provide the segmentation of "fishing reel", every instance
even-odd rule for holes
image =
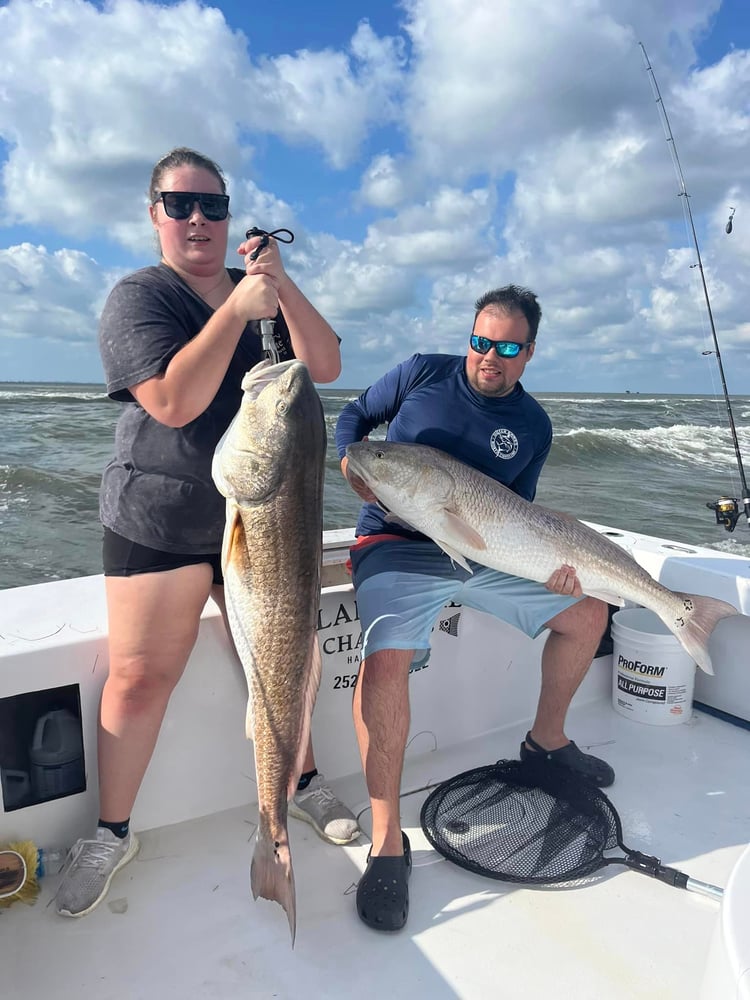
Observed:
[[[715,512],[716,523],[724,526],[728,532],[732,532],[736,526],[738,520],[741,515],[740,504],[739,500],[735,498],[721,497],[712,503],[707,501],[706,506]],[[750,526],[750,498],[745,498],[743,502],[744,512]]]

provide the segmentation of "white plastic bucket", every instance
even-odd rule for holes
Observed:
[[[613,707],[619,714],[639,722],[654,725],[678,725],[691,719],[696,663],[653,611],[641,608],[627,608],[613,614],[611,631],[613,642]]]

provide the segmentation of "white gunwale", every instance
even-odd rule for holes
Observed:
[[[611,709],[611,656],[598,657],[574,701],[567,728],[573,739],[612,762],[618,779],[608,792],[622,819],[626,843],[705,882],[732,887],[722,904],[659,883],[617,865],[583,888],[528,889],[479,878],[437,857],[419,828],[419,809],[429,786],[469,767],[516,755],[537,698],[542,638],[533,641],[469,609],[447,609],[462,616],[457,638],[437,630],[429,667],[412,676],[412,728],[403,781],[403,823],[414,849],[410,918],[404,932],[382,936],[363,926],[355,916],[353,889],[364,868],[369,841],[338,849],[324,843],[305,824],[289,821],[297,894],[297,944],[292,951],[285,915],[277,905],[251,899],[248,874],[256,812],[251,749],[244,740],[245,680],[231,658],[216,607],[208,604],[186,676],[176,690],[132,820],[143,841],[140,857],[117,876],[105,903],[81,921],[58,918],[49,904],[58,882],[46,877],[38,904],[0,911],[0,965],[4,996],[29,998],[312,997],[416,997],[697,998],[750,996],[750,855],[746,852],[750,817],[747,771],[750,731],[699,711],[679,726],[647,726],[624,718]],[[101,576],[7,590],[0,594],[0,699],[74,682],[80,686],[88,791],[0,815],[0,842],[29,838],[41,845],[68,843],[89,831],[97,815],[95,714],[108,659]],[[351,532],[326,532],[320,630],[325,672],[313,720],[318,764],[369,829],[367,799],[350,719],[350,679],[357,671],[358,621],[343,565]],[[742,558],[598,525],[668,587],[720,596],[750,615],[750,563]],[[719,625],[711,645],[718,675],[697,678],[697,698],[750,720],[749,618]]]

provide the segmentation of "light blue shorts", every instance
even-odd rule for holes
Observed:
[[[362,658],[383,649],[415,649],[415,663],[430,649],[430,634],[442,606],[451,601],[493,615],[534,638],[543,630],[547,622],[580,599],[551,593],[540,583],[505,574],[470,561],[473,574],[456,564],[433,542],[406,540],[376,542],[351,550],[352,574],[363,637]]]

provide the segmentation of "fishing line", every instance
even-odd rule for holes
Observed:
[[[684,196],[682,203],[683,219],[688,242],[692,241],[692,220],[689,214],[689,199],[674,139],[664,105],[654,77],[652,77],[651,83],[661,113],[660,117],[680,189],[680,197]],[[708,371],[712,390],[712,401],[717,423],[722,424],[722,418],[720,410],[719,391],[715,369],[711,366]],[[700,310],[700,321],[704,344],[707,348],[710,343],[710,331],[706,321],[706,314]],[[693,274],[688,292],[691,296],[694,292],[699,299],[702,293],[697,275]],[[734,488],[741,490],[741,484],[734,473],[730,473],[730,479]],[[709,356],[715,353],[713,349],[701,351],[703,356]],[[688,265],[692,272],[698,267],[698,263]],[[644,59],[648,69],[652,71],[644,51]]]
[[[722,524],[728,532],[733,531],[740,516],[740,502],[750,528],[750,490],[747,485],[740,448],[724,371],[700,250],[690,204],[690,200],[670,123],[657,82],[643,43],[639,43],[667,141],[680,188],[679,196],[684,199],[683,205],[696,255],[699,274],[713,341],[713,353],[716,357],[740,480],[741,498],[722,497],[705,505],[714,511],[717,524]],[[726,234],[732,233],[733,207],[725,229]]]
[[[720,433],[724,422],[721,398],[722,391],[717,369],[709,364],[708,371],[712,392],[710,400],[714,417],[716,421],[716,428],[708,424],[706,429],[713,435]],[[711,342],[711,333],[705,311],[701,309],[699,313],[704,348],[701,352],[702,357],[709,357],[715,355]],[[696,305],[701,300],[702,292],[697,262],[689,265],[691,273],[690,293],[695,295]],[[687,209],[688,203],[687,198],[682,201],[683,220],[688,243],[692,240],[690,221]],[[742,491],[742,485],[736,469],[732,468],[730,459],[729,480],[735,493]],[[727,460],[723,459],[717,466],[724,476],[723,462]]]

